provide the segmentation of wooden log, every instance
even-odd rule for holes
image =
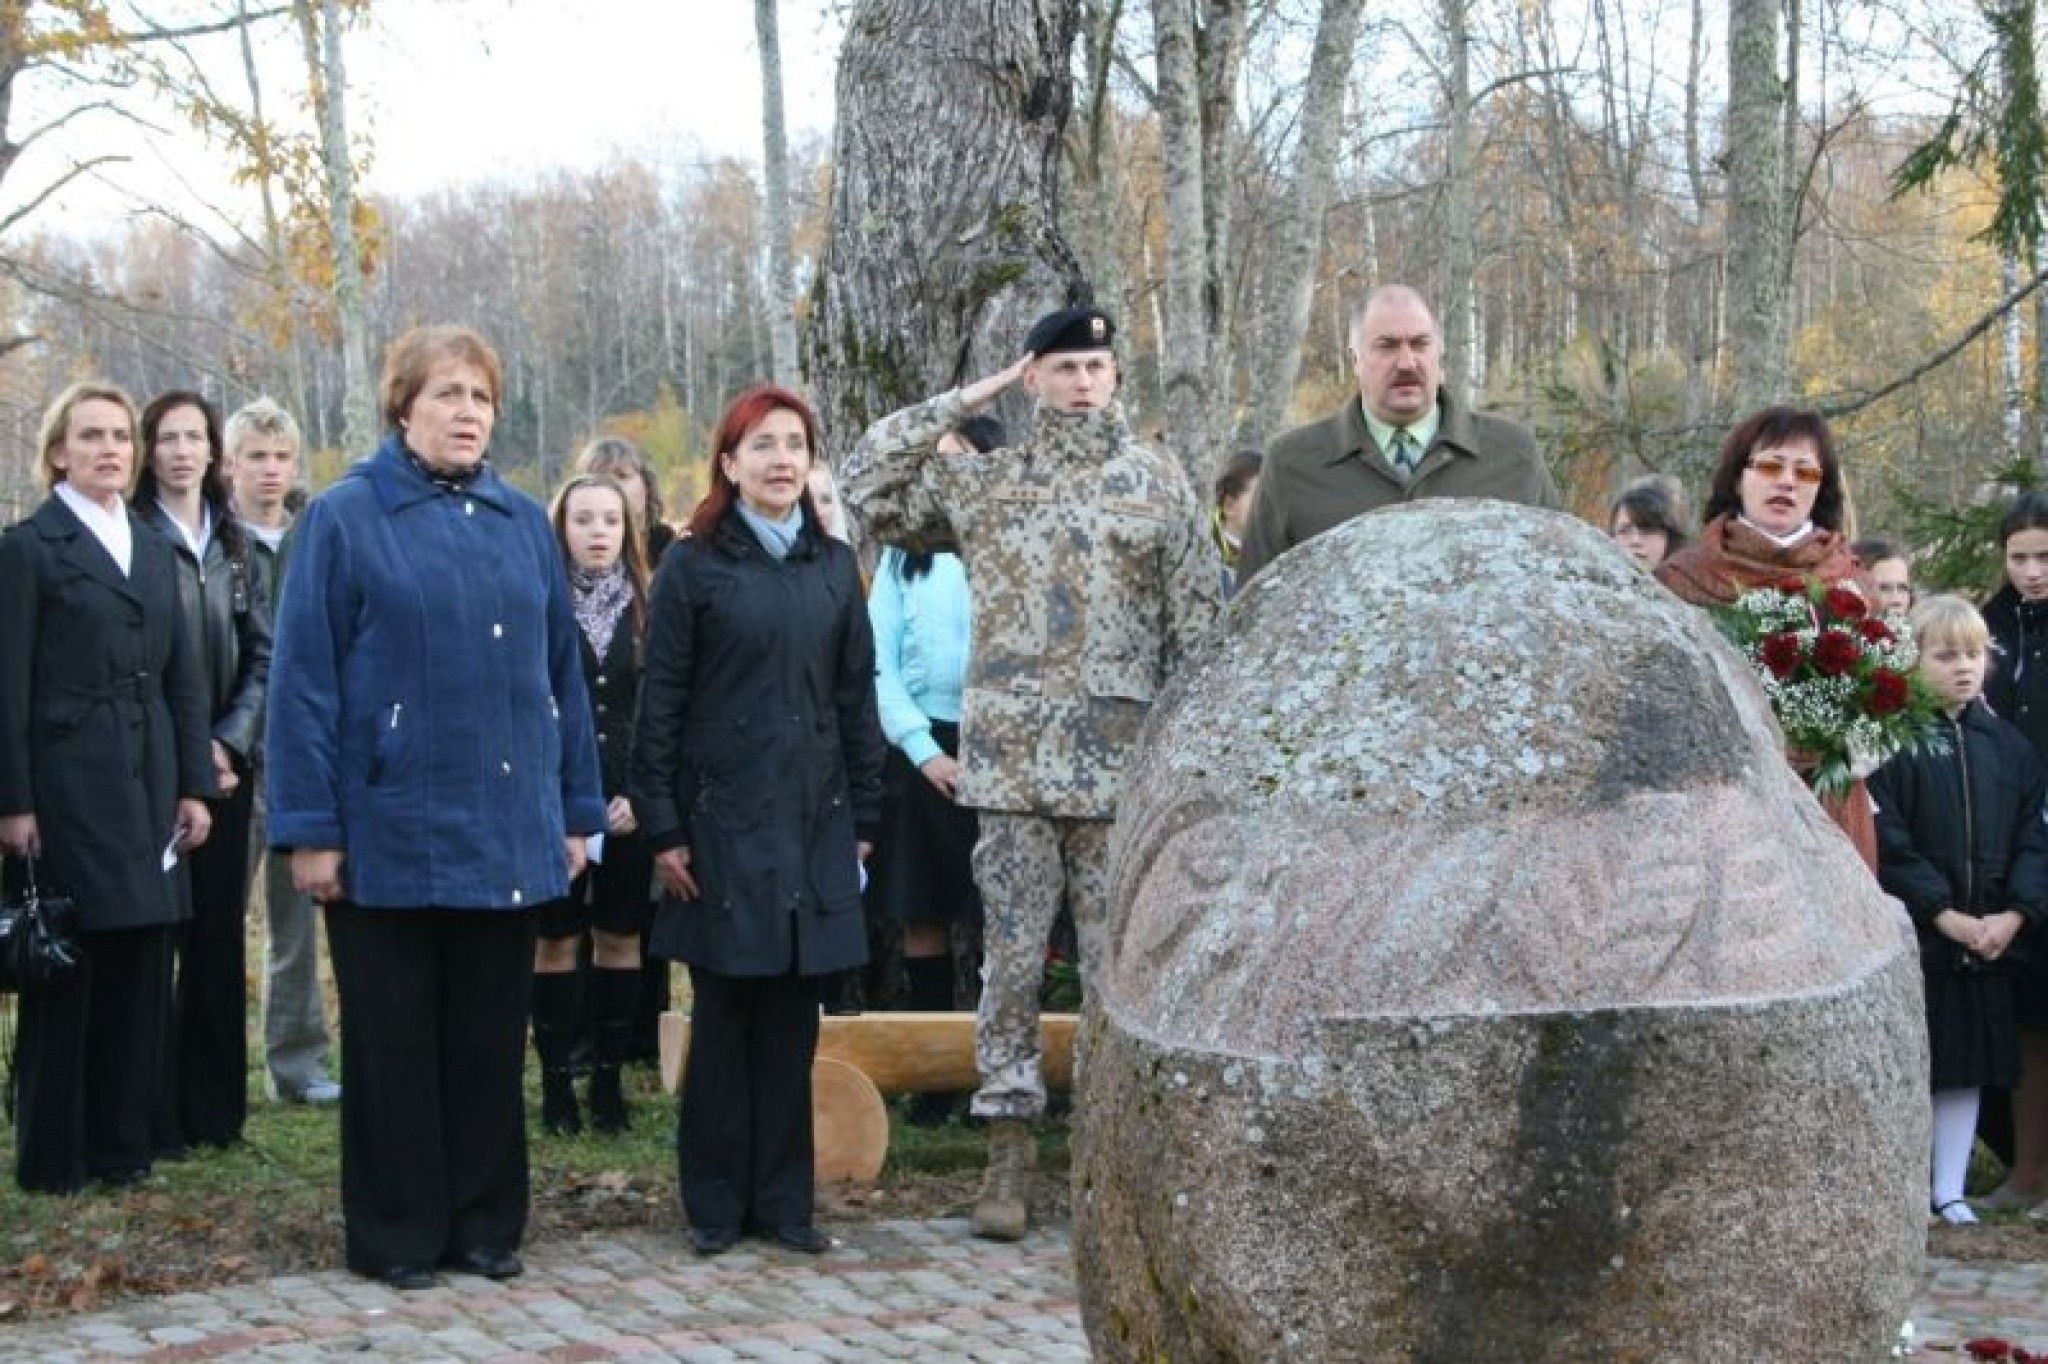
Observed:
[[[812,1079],[815,1178],[821,1183],[840,1182],[872,1183],[878,1178],[887,1154],[890,1135],[888,1115],[881,1093],[869,1078],[850,1064],[821,1056],[814,1062]]]
[[[845,1016],[828,1016],[822,1019],[818,1056],[846,1062],[863,1072],[882,1094],[969,1091],[978,1085],[973,1049],[974,1015],[967,1013],[877,1012]],[[1049,1089],[1071,1089],[1074,1014],[1045,1014],[1040,1017],[1044,1052],[1042,1068]],[[680,1086],[689,1030],[687,1015],[672,1010],[662,1015],[660,1033],[661,1071],[664,1090],[674,1094]]]
[[[821,1054],[813,1063],[812,1092],[815,1173],[820,1182],[846,1181],[872,1182],[878,1177],[888,1151],[889,1125],[885,1102],[875,1084],[855,1066]],[[679,1090],[687,1049],[689,1022],[685,1015],[669,1010],[660,1019],[660,1063],[664,1090],[672,1095]]]

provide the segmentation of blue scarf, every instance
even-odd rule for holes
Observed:
[[[803,521],[801,504],[793,505],[786,517],[780,520],[771,520],[755,511],[743,501],[736,500],[734,504],[741,518],[767,553],[779,562],[788,556],[802,528]]]

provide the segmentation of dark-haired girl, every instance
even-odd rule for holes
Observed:
[[[578,474],[559,490],[549,516],[562,553],[581,640],[581,655],[592,711],[608,817],[603,842],[566,897],[543,906],[538,916],[532,1004],[534,1046],[542,1065],[542,1125],[559,1135],[581,1131],[582,1120],[572,1082],[571,1055],[582,1024],[587,1021],[595,1049],[587,1096],[594,1129],[615,1134],[629,1127],[620,1069],[634,1049],[634,1016],[641,983],[641,934],[650,920],[651,855],[641,837],[626,787],[647,607],[644,538],[623,485],[601,474]],[[577,942],[587,930],[593,937],[588,978],[577,969]]]
[[[186,641],[194,647],[208,690],[212,761],[222,796],[211,802],[213,835],[188,858],[192,917],[174,937],[174,986],[154,1135],[159,1156],[174,1157],[190,1145],[224,1146],[239,1140],[246,1115],[245,917],[249,884],[253,769],[263,716],[271,651],[270,605],[229,499],[220,419],[214,405],[195,392],[174,391],[156,397],[142,412],[143,457],[132,509],[175,550]]]
[[[1660,479],[1645,479],[1631,484],[1615,497],[1609,508],[1609,537],[1646,570],[1654,572],[1668,556],[1687,545],[1688,537],[1675,504],[1675,498]]]
[[[2020,495],[2007,510],[2000,527],[2004,583],[1987,602],[1982,612],[1991,634],[1992,660],[1983,692],[1993,711],[2021,731],[2039,755],[2048,760],[2048,493],[2032,492]],[[2011,1158],[2005,1182],[1983,1201],[1991,1208],[2035,1205],[2039,1214],[2048,1210],[2048,1109],[2048,965],[2037,952],[2020,969],[2015,998],[2020,1041],[2020,1079],[2011,1096]],[[1987,1134],[1995,1148],[2001,1145],[1999,1123],[1987,1120]]]
[[[713,485],[655,578],[632,771],[633,804],[665,890],[650,939],[651,951],[688,965],[692,984],[691,1033],[679,1114],[678,1153],[681,1194],[694,1248],[702,1255],[721,1254],[749,1228],[789,1249],[815,1254],[831,1244],[815,1225],[810,1079],[818,1034],[819,977],[861,964],[868,954],[859,880],[879,817],[883,748],[874,693],[874,645],[853,551],[824,533],[805,484],[817,449],[815,420],[800,396],[763,385],[737,397],[718,423]]]

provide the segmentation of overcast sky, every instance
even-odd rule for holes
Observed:
[[[368,190],[403,197],[480,179],[522,178],[557,167],[601,164],[619,151],[661,159],[730,156],[759,162],[761,101],[753,0],[373,0],[373,24],[351,35],[347,51],[351,121],[368,134],[374,152]],[[10,176],[0,199],[16,205],[62,170],[65,156],[117,151],[131,159],[81,184],[34,220],[44,228],[93,229],[134,211],[136,199],[180,197],[218,204],[249,222],[254,202],[228,184],[205,140],[159,109],[166,135],[151,139],[105,120],[39,146]],[[792,139],[829,134],[838,28],[826,0],[781,0],[786,115]],[[303,88],[301,60],[289,26],[271,20],[259,45],[268,101],[274,105]],[[240,57],[232,40],[218,40],[201,52],[209,77],[221,91],[241,97]],[[17,131],[63,107],[67,94],[45,87],[16,112]]]

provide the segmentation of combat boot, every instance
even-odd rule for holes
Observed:
[[[1036,1165],[1037,1150],[1029,1121],[1018,1119],[1001,1119],[990,1123],[987,1162],[982,1187],[972,1213],[971,1228],[974,1236],[997,1241],[1016,1241],[1023,1238],[1029,1226],[1029,1184]]]

